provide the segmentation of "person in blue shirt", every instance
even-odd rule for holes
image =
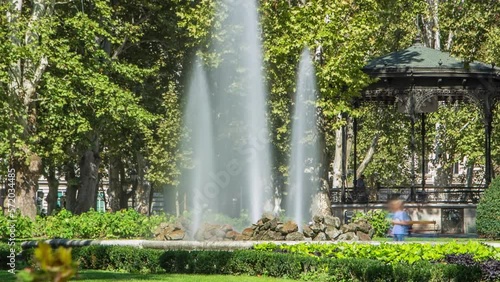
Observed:
[[[408,234],[409,229],[411,224],[411,219],[407,212],[404,209],[404,202],[400,200],[396,200],[391,203],[392,208],[391,209],[393,213],[392,220],[392,226],[393,224],[392,232],[394,241],[403,241]]]
[[[392,223],[394,213],[393,208],[393,201],[388,201],[387,204],[387,214],[386,219],[388,223],[390,225],[387,232],[387,236],[389,237],[393,237],[392,228],[393,228]]]

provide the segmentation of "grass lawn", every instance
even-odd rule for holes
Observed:
[[[120,273],[104,271],[81,271],[78,278],[71,281],[90,282],[125,281],[136,282],[159,281],[164,281],[171,282],[175,281],[184,282],[218,282],[222,281],[226,282],[290,282],[295,280],[276,279],[274,278],[262,277],[238,276],[231,276],[211,275],[207,276],[201,275],[191,275],[169,274],[146,274],[148,275],[136,274]],[[4,282],[11,281],[15,281],[15,277],[6,271],[0,271],[0,281]]]

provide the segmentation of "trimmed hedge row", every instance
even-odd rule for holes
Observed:
[[[482,274],[480,267],[449,264],[422,262],[412,264],[400,263],[388,264],[381,261],[366,259],[341,259],[321,258],[298,254],[271,253],[251,250],[245,250],[232,252],[212,251],[169,251],[116,246],[89,246],[85,247],[74,248],[72,253],[74,260],[78,261],[82,269],[105,270],[148,273],[212,274],[266,276],[317,281],[420,281],[433,281],[437,282],[452,281],[481,281]],[[23,252],[23,257],[30,257],[34,250],[30,249]]]

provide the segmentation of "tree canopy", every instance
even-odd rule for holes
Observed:
[[[8,166],[16,168],[16,191],[22,213],[34,217],[36,184],[42,174],[53,183],[52,197],[57,191],[57,178],[68,180],[68,209],[80,213],[94,207],[100,179],[109,178],[113,209],[123,208],[132,196],[141,209],[148,205],[151,191],[178,184],[183,155],[179,145],[182,134],[181,111],[189,70],[197,54],[210,69],[216,69],[220,61],[211,44],[229,33],[215,15],[217,0],[127,1],[101,1],[9,0],[0,5],[0,144],[1,174],[6,174]],[[409,122],[390,106],[384,108],[369,106],[354,109],[351,101],[372,81],[361,69],[371,58],[409,46],[418,33],[427,46],[446,51],[467,61],[477,60],[500,65],[500,6],[496,0],[474,1],[428,0],[409,1],[403,0],[259,0],[259,7],[265,66],[264,72],[269,94],[269,122],[273,148],[275,184],[285,191],[293,102],[296,72],[301,51],[307,46],[314,54],[320,95],[320,128],[324,141],[325,164],[335,174],[340,126],[353,122],[340,114],[345,113],[361,118],[358,153],[366,158],[365,173],[383,182],[407,183],[409,175],[405,162],[409,133]],[[426,136],[430,152],[443,151],[449,157],[433,160],[447,171],[457,160],[469,166],[482,164],[482,122],[479,113],[470,105],[444,105],[428,119],[433,126]],[[495,166],[500,165],[500,150],[495,142],[493,154]],[[123,185],[132,187],[134,195],[122,191]],[[500,130],[494,130],[494,141],[500,136]],[[496,125],[500,120],[500,112],[496,111]]]

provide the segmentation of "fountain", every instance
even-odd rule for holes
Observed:
[[[257,8],[254,1],[238,0],[227,0],[219,6],[218,21],[223,28],[216,30],[209,59],[211,69],[206,74],[200,62],[195,64],[187,93],[187,102],[184,111],[184,124],[187,131],[182,144],[188,166],[182,171],[181,186],[187,194],[192,218],[187,231],[183,221],[161,225],[155,232],[156,240],[184,240],[188,238],[203,241],[236,241],[259,240],[273,241],[330,240],[369,240],[373,234],[371,226],[366,222],[353,223],[341,228],[341,219],[328,215],[316,215],[311,218],[310,209],[312,197],[320,188],[319,167],[319,140],[317,125],[318,119],[316,103],[318,94],[316,86],[315,71],[310,52],[307,48],[302,52],[297,77],[297,89],[294,103],[291,154],[289,166],[288,193],[285,200],[287,216],[295,221],[285,221],[273,214],[264,212],[272,210],[273,190],[270,186],[271,176],[269,133],[267,122],[267,97],[262,73],[263,59],[259,34]],[[242,209],[249,210],[249,221],[236,228],[227,224],[231,217],[237,217]]]
[[[297,88],[295,102],[295,107],[293,117],[291,156],[289,166],[289,189],[286,202],[286,215],[291,218],[301,227],[305,221],[311,219],[311,215],[309,211],[312,196],[320,187],[318,171],[319,153],[319,149],[317,127],[317,110],[316,105],[317,95],[315,71],[309,50],[306,47],[301,56],[297,80]]]
[[[263,68],[263,59],[258,22],[257,7],[255,1],[226,0],[219,4],[217,16],[222,28],[213,30],[218,36],[212,43],[212,51],[218,55],[218,66],[211,72],[210,83],[214,92],[214,104],[216,115],[214,119],[215,139],[215,152],[218,166],[215,177],[220,185],[220,197],[224,202],[219,211],[224,212],[238,210],[235,214],[239,215],[239,211],[243,209],[248,210],[250,221],[254,222],[258,220],[265,210],[271,210],[272,190],[270,186],[270,155],[269,134],[267,120],[267,95],[264,83]],[[233,208],[229,207],[230,204],[235,205]]]
[[[195,62],[190,83],[187,94],[187,102],[184,111],[184,125],[187,130],[187,135],[182,142],[184,152],[189,152],[190,158],[190,163],[187,168],[183,171],[181,187],[187,192],[189,196],[192,215],[191,225],[190,229],[195,232],[201,225],[203,213],[212,206],[217,206],[217,196],[214,192],[214,187],[210,177],[211,172],[214,167],[213,144],[213,135],[212,120],[209,91],[205,72],[200,62]]]
[[[195,65],[188,91],[184,120],[188,132],[184,150],[191,151],[192,165],[184,171],[181,186],[187,188],[192,215],[191,232],[196,233],[203,223],[214,223],[213,214],[223,214],[227,216],[237,217],[242,209],[248,210],[250,223],[256,223],[266,211],[278,210],[273,205],[273,190],[271,186],[271,174],[269,134],[267,120],[267,95],[263,78],[263,61],[256,3],[252,1],[235,1],[227,0],[219,4],[217,16],[222,28],[213,30],[215,34],[211,49],[216,56],[214,67],[208,72],[208,78],[199,63]],[[304,50],[299,67],[293,126],[289,179],[290,189],[286,204],[287,215],[295,220],[300,226],[311,217],[309,211],[311,196],[319,186],[317,165],[318,161],[316,98],[317,93],[314,67],[308,50]]]

